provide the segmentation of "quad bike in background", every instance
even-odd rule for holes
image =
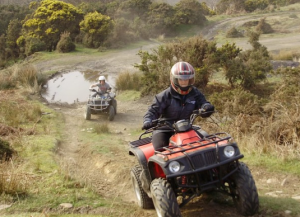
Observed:
[[[249,169],[245,163],[238,161],[244,157],[240,152],[238,145],[229,134],[224,132],[209,134],[202,130],[200,126],[194,125],[194,122],[197,117],[204,115],[205,111],[201,109],[194,111],[189,120],[181,120],[170,125],[171,119],[158,119],[153,122],[153,127],[147,130],[140,135],[139,139],[130,143],[129,154],[135,156],[138,162],[131,170],[131,178],[139,206],[144,209],[155,208],[158,216],[181,216],[180,207],[185,205],[194,198],[201,195],[202,193],[216,191],[221,192],[232,197],[234,203],[239,213],[246,216],[253,215],[258,212],[259,206],[259,201],[258,194],[255,182]],[[174,135],[170,139],[169,146],[164,147],[159,150],[155,151],[151,141],[151,133],[156,129],[163,126],[168,126],[174,131]]]
[[[117,113],[117,102],[115,99],[115,93],[109,92],[111,93],[99,94],[101,93],[94,89],[90,89],[91,92],[97,93],[96,95],[92,94],[89,95],[89,98],[86,106],[85,117],[86,120],[90,120],[92,114],[102,114],[100,113],[108,114],[108,119],[109,121],[113,121],[115,116]]]

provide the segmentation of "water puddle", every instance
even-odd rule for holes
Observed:
[[[44,89],[42,92],[42,97],[46,99],[50,103],[65,103],[70,104],[87,102],[90,93],[89,89],[90,85],[98,82],[99,74],[98,72],[90,72],[70,71],[72,72],[64,73],[60,74],[49,80],[45,86],[44,84]],[[100,74],[105,76],[107,81],[111,86],[114,92],[115,78],[104,74]]]

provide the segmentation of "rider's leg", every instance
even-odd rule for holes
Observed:
[[[152,137],[152,143],[154,147],[155,151],[156,150],[162,149],[161,148],[169,145],[169,139],[173,134],[173,132],[161,132],[158,130],[156,131],[154,131]]]

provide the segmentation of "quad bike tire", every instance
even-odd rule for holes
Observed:
[[[112,101],[112,106],[113,106],[115,110],[115,114],[117,114],[117,102],[114,98]]]
[[[91,110],[89,106],[86,107],[85,118],[86,120],[90,120],[91,118]]]
[[[108,119],[109,121],[113,121],[115,116],[115,110],[113,106],[109,106],[108,111]]]
[[[257,189],[255,183],[255,182],[249,169],[245,163],[241,162],[240,161],[238,170],[232,175],[231,180],[229,184],[230,190],[232,195],[233,201],[239,213],[240,213],[245,216],[251,216],[258,212],[259,206],[259,201]]]
[[[169,216],[176,217],[182,217],[176,197],[172,188],[169,182],[168,183],[165,179],[159,178],[156,179],[155,179],[151,182],[150,191],[151,189],[152,198],[157,214],[160,217],[165,217]]]
[[[138,165],[137,165],[131,169],[131,178],[133,186],[139,206],[144,209],[153,209],[154,207],[152,199],[148,196],[146,192],[143,190],[142,185],[140,178],[139,178],[142,171],[141,167]]]

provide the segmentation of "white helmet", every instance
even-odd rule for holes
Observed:
[[[105,82],[105,77],[104,76],[100,76],[99,79],[99,81],[104,80]]]

